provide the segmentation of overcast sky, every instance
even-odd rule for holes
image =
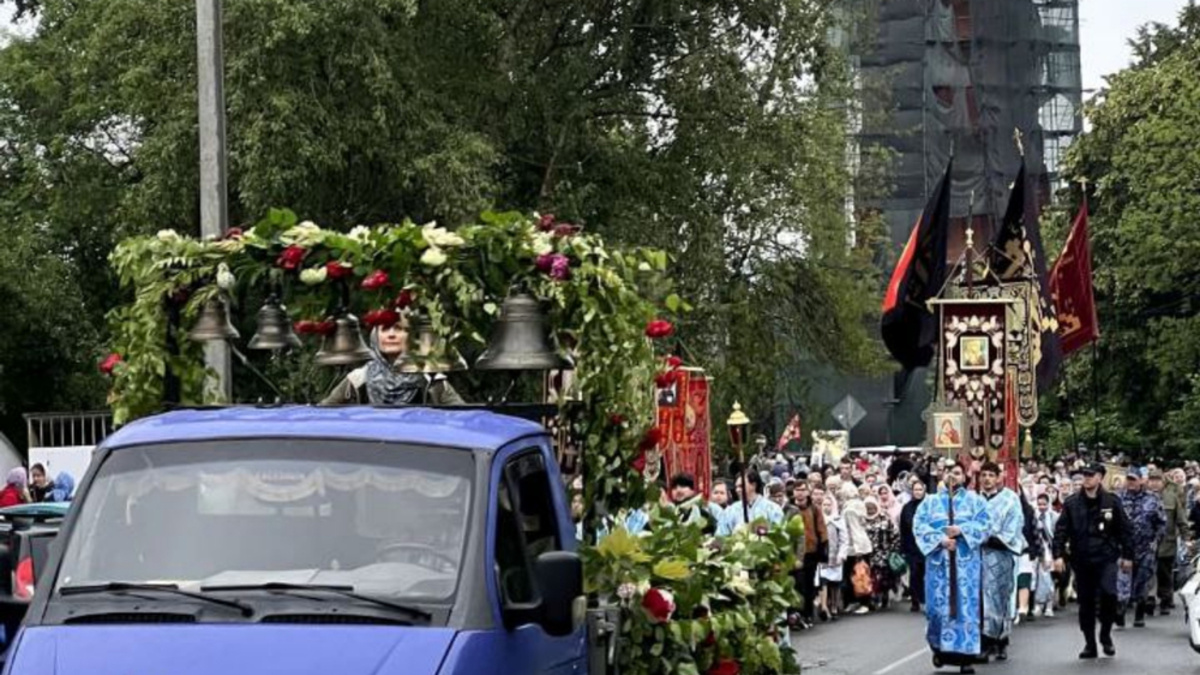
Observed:
[[[1129,64],[1130,51],[1126,43],[1136,32],[1136,27],[1154,21],[1171,24],[1176,23],[1179,10],[1187,4],[1187,0],[1080,0],[1081,38],[1081,53],[1084,89],[1095,89],[1103,86],[1103,76],[1120,70]]]

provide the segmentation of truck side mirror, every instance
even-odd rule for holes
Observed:
[[[559,637],[570,635],[582,622],[584,614],[576,612],[576,607],[585,608],[578,600],[583,599],[583,578],[582,561],[575,552],[553,551],[539,554],[533,569],[540,597],[531,603],[506,603],[503,609],[504,626],[510,630],[526,624],[538,624],[550,636]]]
[[[550,636],[560,637],[572,634],[583,621],[582,607],[578,601],[584,596],[582,562],[577,553],[560,551],[542,553],[537,559],[535,566],[538,584],[542,598],[542,611],[539,623]]]

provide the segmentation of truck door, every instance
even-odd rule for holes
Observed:
[[[573,550],[573,541],[564,536],[564,523],[559,514],[567,506],[555,503],[555,494],[563,489],[552,482],[560,479],[548,469],[546,457],[539,446],[515,453],[504,462],[494,494],[495,532],[493,552],[495,577],[501,608],[507,603],[534,603],[540,596],[533,563],[540,554],[550,551]],[[563,637],[551,637],[538,624],[515,626],[508,634],[505,662],[497,665],[498,672],[570,675],[586,672],[585,630]]]

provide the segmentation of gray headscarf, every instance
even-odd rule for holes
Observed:
[[[366,367],[365,386],[369,403],[373,405],[403,405],[423,402],[423,396],[428,383],[424,373],[402,373],[397,370],[399,363],[393,363],[381,351],[379,345],[380,328],[375,328],[370,335],[370,349],[373,357]]]

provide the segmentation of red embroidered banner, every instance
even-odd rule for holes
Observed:
[[[666,480],[679,473],[688,473],[694,476],[698,491],[708,497],[711,486],[711,424],[709,404],[709,381],[701,368],[682,368],[676,381],[671,387],[658,390],[658,423],[663,432],[663,440],[659,448],[662,453]]]

